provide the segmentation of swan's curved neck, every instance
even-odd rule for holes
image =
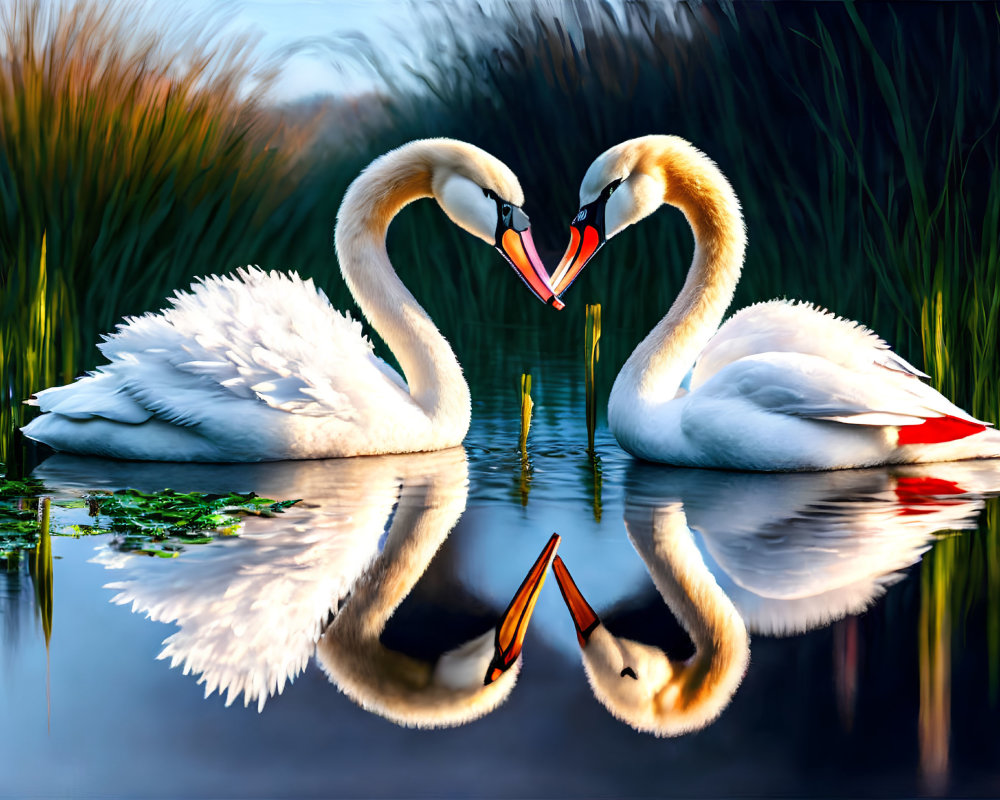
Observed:
[[[404,373],[412,397],[434,422],[462,427],[462,436],[468,427],[471,400],[460,366],[451,348],[424,310],[401,282],[392,267],[386,250],[385,239],[390,222],[401,209],[417,199],[433,196],[431,185],[433,151],[428,143],[417,142],[395,150],[372,163],[350,186],[341,205],[336,230],[336,248],[342,273],[351,292],[366,318],[396,357]]]
[[[625,380],[643,398],[661,402],[672,399],[690,367],[717,329],[732,299],[741,271],[746,242],[746,235],[737,197],[727,179],[711,160],[683,140],[669,139],[655,158],[656,166],[663,170],[666,189],[664,201],[681,209],[691,226],[695,240],[694,258],[682,288],[666,315],[638,346],[623,367],[616,385]]]
[[[662,508],[646,508],[653,518],[637,519],[634,513],[625,521],[630,537],[641,555],[660,594],[690,636],[695,647],[695,654],[683,662],[671,661],[672,672],[680,679],[674,684],[680,688],[679,696],[662,700],[693,710],[698,706],[721,709],[728,701],[741,681],[749,659],[749,635],[739,613],[708,570],[690,532],[682,506],[677,504]]]

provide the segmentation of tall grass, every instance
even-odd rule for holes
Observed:
[[[995,81],[984,80],[976,60],[960,55],[969,48],[995,52],[1000,45],[1000,20],[985,7],[971,6],[963,10],[964,25],[957,25],[943,6],[931,11],[937,18],[928,44],[940,59],[941,74],[934,80],[912,66],[914,55],[900,20],[877,42],[855,6],[844,6],[858,46],[846,50],[838,47],[827,25],[818,20],[813,42],[822,61],[824,92],[818,95],[799,83],[798,92],[816,125],[831,142],[831,154],[841,172],[850,170],[856,175],[862,246],[866,261],[876,273],[883,293],[918,333],[923,363],[937,388],[984,419],[1000,423],[1000,348],[1000,106],[996,105]],[[878,172],[868,168],[872,140],[889,133],[894,146],[894,159],[884,159]],[[875,87],[867,102],[878,104],[884,118],[869,113],[859,97],[856,109],[847,108],[863,80]]]
[[[242,93],[248,80],[266,83],[268,76],[254,72],[252,46],[243,40],[212,49],[196,24],[212,22],[209,17],[160,35],[140,14],[140,4],[80,2],[67,7],[33,0],[13,0],[0,8],[0,273],[3,355],[4,434],[24,419],[19,413],[24,395],[75,375],[81,354],[90,362],[93,341],[123,313],[138,313],[158,305],[165,294],[185,284],[192,275],[229,269],[251,257],[262,219],[279,207],[292,188],[293,159],[279,119]],[[25,329],[39,331],[38,347],[18,345]]]

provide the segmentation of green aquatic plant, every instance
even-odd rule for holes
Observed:
[[[518,493],[522,506],[526,506],[532,483],[532,468],[527,449],[527,439],[530,427],[533,408],[534,404],[531,395],[532,376],[526,373],[522,373],[520,385],[520,432],[519,441],[520,463],[520,472],[518,486]]]
[[[522,374],[520,386],[520,424],[519,447],[522,458],[527,458],[526,444],[531,422],[533,403],[531,396],[531,374]]]
[[[43,485],[41,481],[31,477],[20,479],[8,479],[4,471],[5,465],[0,462],[0,498],[32,497],[38,495],[42,491]]]
[[[599,343],[601,336],[601,304],[588,304],[586,308],[585,336],[584,341],[586,404],[586,417],[588,441],[588,452],[593,456],[595,452],[595,436],[597,417],[596,367],[599,359]]]
[[[602,515],[603,469],[600,456],[593,452],[588,455],[590,474],[592,481],[592,508],[594,521],[600,524]]]
[[[113,493],[95,493],[86,495],[90,513],[96,520],[92,525],[72,525],[71,531],[79,535],[111,532],[120,536],[122,549],[166,557],[177,555],[181,543],[200,544],[212,541],[215,535],[230,536],[237,534],[240,526],[239,515],[273,516],[300,501],[296,500],[277,501],[259,497],[255,493],[205,494],[197,492],[182,493],[167,489],[153,494],[125,488]]]
[[[281,513],[300,500],[275,500],[260,497],[253,493],[206,494],[197,492],[181,493],[169,489],[151,493],[126,488],[113,493],[102,492],[86,494],[82,499],[55,499],[38,496],[45,487],[35,479],[13,480],[0,478],[0,559],[10,562],[19,561],[21,553],[39,548],[43,536],[78,536],[113,533],[120,538],[119,545],[122,549],[161,556],[175,556],[184,545],[208,543],[218,535],[229,536],[238,534],[241,515],[271,516]],[[50,525],[50,506],[64,510],[86,507],[92,520],[89,524]]]

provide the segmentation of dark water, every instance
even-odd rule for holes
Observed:
[[[519,796],[1000,795],[1000,714],[996,698],[996,534],[983,522],[986,497],[1000,489],[997,466],[983,463],[809,475],[750,475],[644,466],[624,454],[601,426],[596,465],[585,452],[582,371],[575,360],[533,356],[518,364],[500,360],[476,378],[473,427],[462,450],[419,456],[246,466],[139,465],[54,456],[36,470],[55,497],[109,487],[239,490],[305,501],[274,519],[249,518],[240,537],[188,548],[176,559],[123,555],[110,536],[54,539],[52,636],[47,652],[28,571],[0,574],[0,747],[4,755],[3,795],[500,797]],[[425,663],[492,628],[553,531],[563,536],[558,552],[623,653],[639,641],[650,659],[599,702],[585,675],[575,629],[552,576],[542,591],[524,644],[522,673],[500,707],[485,712],[482,686],[451,696],[400,688],[399,653]],[[676,677],[688,658],[709,676],[677,690],[689,709],[683,714],[660,696],[656,724],[694,727],[688,734],[662,738],[633,729],[654,704],[634,701],[642,681],[651,681],[669,652]],[[523,367],[534,373],[535,412],[526,466],[518,453],[518,377]],[[381,633],[358,644],[343,622],[367,603]],[[463,726],[429,730],[401,727],[384,716],[422,722],[480,714]],[[202,676],[234,691],[232,706],[217,692],[204,699]],[[740,683],[718,666],[748,658],[750,663]],[[79,521],[82,510],[55,509],[55,525]],[[157,658],[168,636],[179,665]],[[283,675],[295,677],[278,695],[269,693]]]

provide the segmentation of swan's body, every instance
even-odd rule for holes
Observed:
[[[406,381],[375,355],[358,322],[333,310],[324,294],[298,276],[245,268],[234,277],[207,278],[173,297],[171,309],[127,320],[99,346],[110,362],[77,382],[39,392],[34,402],[45,412],[23,429],[26,435],[62,451],[138,460],[247,461],[318,458],[437,450],[459,445],[468,429],[471,403],[462,371],[447,341],[393,271],[384,244],[391,219],[409,202],[433,196],[455,223],[498,248],[539,297],[552,299],[522,211],[523,194],[515,176],[498,160],[469,144],[441,139],[413,142],[376,160],[350,185],[339,211],[336,240],[342,274],[365,316],[399,360]]]
[[[274,519],[249,518],[241,535],[188,549],[168,562],[107,550],[98,559],[122,576],[108,587],[118,590],[113,600],[158,621],[177,624],[158,657],[199,676],[207,696],[217,690],[228,705],[240,697],[262,710],[269,696],[279,693],[303,671],[314,653],[338,686],[362,706],[405,724],[428,726],[457,724],[493,710],[512,690],[520,666],[519,654],[532,607],[558,540],[551,541],[497,627],[445,654],[432,664],[382,646],[377,638],[388,620],[419,579],[465,509],[468,487],[467,461],[461,447],[438,452],[366,458],[227,467],[131,464],[56,455],[34,472],[49,486],[88,490],[140,485],[144,490],[193,486],[202,491],[250,490],[273,497],[302,497],[302,501]],[[380,542],[391,519],[381,554]]]
[[[715,164],[687,142],[676,137],[648,136],[613,147],[591,165],[581,187],[581,210],[573,224],[571,244],[551,284],[559,295],[606,240],[668,202],[683,210],[695,234],[695,256],[683,288],[662,322],[639,344],[618,375],[609,397],[608,425],[623,448],[639,458],[683,466],[768,470],[819,470],[1000,456],[1000,434],[967,414],[922,381],[925,376],[894,353],[870,330],[807,304],[775,300],[745,308],[719,327],[741,274],[746,238],[737,196]]]

